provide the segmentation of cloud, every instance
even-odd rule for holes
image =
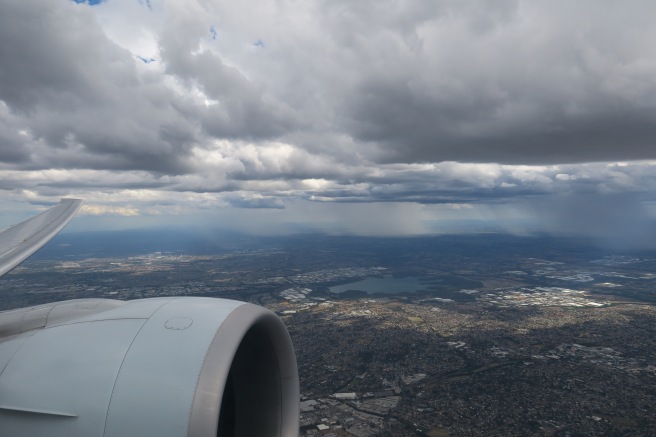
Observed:
[[[46,204],[61,196],[85,197],[103,213],[112,214],[123,207],[140,212],[140,217],[203,214],[207,211],[262,214],[296,226],[326,223],[309,211],[318,208],[331,219],[321,228],[331,232],[393,232],[394,227],[407,234],[429,232],[440,217],[505,221],[503,209],[528,217],[545,216],[543,228],[556,229],[548,223],[572,223],[571,229],[586,231],[565,216],[540,210],[568,211],[587,221],[586,211],[564,206],[567,198],[600,211],[628,198],[636,215],[653,199],[656,188],[656,50],[653,6],[647,1],[599,6],[597,1],[535,3],[520,0],[419,2],[404,0],[228,3],[189,0],[82,2],[0,1],[0,188],[9,200]],[[340,215],[351,224],[339,227]]]
[[[140,215],[140,211],[138,209],[126,207],[114,207],[103,205],[94,205],[86,204],[80,209],[79,214],[83,216],[86,215],[98,216],[99,215],[107,215],[132,216],[136,216]]]
[[[179,172],[185,169],[184,154],[195,141],[196,132],[192,122],[171,106],[181,99],[161,84],[149,83],[139,76],[134,59],[129,52],[110,41],[102,31],[89,7],[71,2],[62,2],[37,5],[27,2],[4,2],[0,22],[0,52],[2,56],[0,72],[0,97],[15,119],[14,129],[25,133],[22,143],[29,160],[24,162],[25,167],[89,168],[123,170],[136,169],[164,172]]]
[[[230,205],[239,208],[254,208],[259,209],[263,208],[284,209],[284,204],[281,199],[273,197],[264,197],[260,195],[255,195],[251,197],[249,196],[243,196],[232,198],[228,198],[227,200]]]
[[[406,38],[400,28],[383,27],[379,21],[360,16],[341,32],[366,35],[359,63],[347,69],[356,73],[344,107],[344,124],[356,139],[379,143],[386,161],[436,161],[495,162],[519,164],[563,163],[653,158],[656,110],[652,97],[656,91],[656,83],[651,76],[656,68],[656,52],[646,44],[655,31],[647,25],[651,15],[638,6],[612,5],[600,11],[596,2],[578,2],[574,5],[519,2],[441,3],[444,7],[432,14],[416,17],[407,3],[387,2],[390,12],[414,21],[413,38]],[[628,26],[636,31],[627,33],[618,30]],[[616,39],[609,39],[616,31],[622,35]]]
[[[444,1],[428,5],[392,0],[362,3],[322,2],[300,5],[276,3],[253,9],[248,4],[224,6],[195,2],[164,1],[155,11],[135,2],[115,1],[93,6],[64,2],[37,7],[29,2],[3,2],[0,97],[13,116],[22,115],[20,129],[33,135],[35,151],[50,151],[32,166],[60,165],[82,168],[127,169],[177,173],[193,171],[186,160],[192,147],[208,147],[214,138],[252,140],[305,136],[307,142],[298,146],[333,155],[340,136],[353,139],[350,157],[359,156],[374,162],[489,162],[519,164],[545,164],[654,158],[656,49],[648,43],[655,35],[647,5],[609,5],[601,10],[592,0],[570,5],[516,1],[467,3]],[[268,41],[266,54],[252,52],[252,41]],[[28,159],[26,153],[5,154],[7,160]],[[122,13],[128,9],[138,22],[131,23]],[[161,65],[153,70],[146,62],[154,58]]]

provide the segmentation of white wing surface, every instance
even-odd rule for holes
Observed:
[[[82,204],[82,200],[64,198],[55,206],[36,216],[9,228],[0,233],[0,277],[8,272],[30,256],[44,245],[58,233],[74,216]]]

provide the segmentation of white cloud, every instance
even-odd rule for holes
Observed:
[[[140,211],[136,208],[122,207],[115,207],[104,205],[98,205],[86,204],[82,206],[79,212],[80,215],[93,215],[91,216],[105,215],[136,216],[140,215]]]

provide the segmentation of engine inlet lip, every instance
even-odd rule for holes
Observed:
[[[206,355],[200,372],[191,410],[187,436],[192,437],[213,437],[217,435],[218,420],[221,409],[221,402],[233,359],[244,337],[253,327],[257,327],[268,335],[267,339],[274,351],[280,379],[280,429],[272,429],[269,435],[277,437],[298,435],[299,413],[299,387],[297,363],[292,343],[284,323],[273,312],[253,304],[245,304],[236,308],[223,322],[217,330]]]

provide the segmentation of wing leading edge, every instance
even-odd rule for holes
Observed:
[[[8,272],[26,259],[53,238],[75,215],[81,206],[83,200],[63,198],[57,205],[38,215],[7,229],[0,233],[0,277]]]

